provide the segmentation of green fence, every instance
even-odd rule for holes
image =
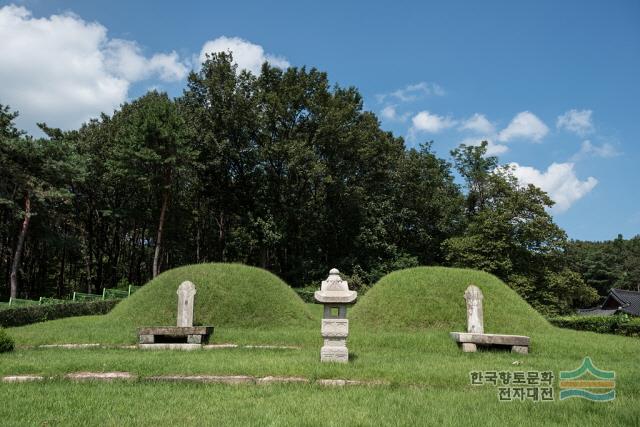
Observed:
[[[103,289],[102,295],[96,294],[77,292],[73,293],[71,300],[55,299],[57,298],[40,297],[39,300],[31,300],[14,298],[10,298],[9,302],[0,302],[0,309],[22,306],[65,303],[71,301],[85,301],[100,300],[121,299],[126,298],[142,287],[140,286],[129,285],[128,290],[114,289]]]
[[[110,289],[104,288],[103,291],[102,299],[104,300],[109,299],[118,299],[125,298],[129,296],[129,291],[122,290],[116,289]]]
[[[73,295],[72,300],[75,301],[81,301],[96,300],[103,299],[103,296],[98,294],[83,293],[79,292],[74,292]]]

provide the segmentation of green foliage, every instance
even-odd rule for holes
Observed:
[[[6,179],[0,179],[0,253],[9,254],[16,246],[25,194],[14,189],[29,186],[33,176],[66,197],[34,199],[34,214],[25,244],[25,257],[18,270],[20,296],[63,295],[70,291],[98,294],[123,280],[140,285],[150,278],[155,267],[167,268],[206,261],[241,262],[269,269],[295,286],[319,282],[333,266],[349,273],[359,270],[354,286],[368,286],[393,269],[442,262],[441,242],[459,229],[462,201],[449,164],[433,154],[429,143],[407,151],[402,139],[382,130],[376,116],[363,110],[363,99],[355,88],[335,86],[321,70],[294,67],[284,70],[265,65],[258,76],[237,69],[230,54],[211,55],[198,71],[191,74],[184,95],[175,101],[154,90],[122,106],[112,115],[105,114],[70,132],[41,125],[49,140],[33,140],[22,135],[13,125],[14,114],[4,107],[2,163],[9,165]],[[0,257],[0,271],[8,271],[9,255]],[[56,167],[33,168],[53,164],[64,173],[52,174]]]
[[[15,343],[12,337],[9,335],[7,333],[4,329],[0,328],[0,353],[3,353],[13,351],[14,347],[15,347]]]
[[[462,146],[452,152],[456,167],[466,182],[466,228],[462,234],[445,240],[442,246],[446,258],[451,265],[478,269],[495,274],[507,283],[537,309],[548,314],[569,312],[572,308],[588,306],[597,300],[597,294],[585,284],[581,277],[568,268],[564,253],[566,242],[566,235],[553,221],[546,209],[554,204],[542,190],[531,185],[520,186],[508,167],[501,168],[494,157],[485,157],[487,144],[477,147]]]
[[[0,326],[11,327],[26,325],[33,323],[69,317],[92,315],[106,314],[116,305],[119,300],[69,302],[58,304],[49,304],[25,306],[0,310]]]
[[[590,307],[597,302],[599,298],[596,290],[586,285],[579,274],[566,268],[558,272],[550,271],[546,272],[543,288],[538,290],[535,296],[529,298],[535,302],[539,311],[549,314],[555,312],[557,313],[570,312],[573,307]]]
[[[579,271],[590,287],[612,280],[630,289],[640,275],[640,256],[625,256],[612,263],[604,257],[590,267],[581,264],[581,255],[566,258],[566,236],[546,210],[553,203],[546,194],[534,186],[520,187],[510,171],[486,153],[487,143],[478,147],[462,146],[452,152],[453,164],[434,155],[431,142],[407,149],[403,139],[383,130],[374,114],[363,109],[363,98],[356,88],[334,85],[323,71],[307,67],[281,69],[265,64],[258,75],[237,68],[230,53],[209,55],[201,68],[191,73],[183,95],[175,100],[155,90],[124,104],[111,115],[104,114],[76,130],[64,131],[39,125],[48,138],[30,138],[14,126],[16,114],[0,104],[0,271],[20,282],[16,296],[30,299],[42,295],[60,298],[72,291],[101,295],[103,290],[143,284],[162,270],[208,262],[239,262],[267,269],[296,287],[321,281],[333,266],[343,271],[354,288],[362,292],[391,271],[425,265],[444,265],[480,269],[496,275],[521,293],[531,305],[548,313],[562,313],[593,300],[593,294],[572,271]],[[625,253],[640,254],[640,245],[629,245]],[[454,182],[454,171],[465,180],[463,189]],[[8,290],[0,288],[2,300]]]
[[[606,316],[570,316],[549,318],[549,321],[555,325],[564,328],[589,331],[600,333],[604,333],[631,336],[640,336],[640,318],[631,318],[625,314],[620,315]]]
[[[315,292],[319,290],[319,286],[315,285],[310,285],[300,288],[294,288],[294,290],[298,296],[302,299],[302,301],[306,303],[311,304],[315,303],[315,299],[314,296]]]
[[[367,293],[355,306],[350,316],[353,322],[384,329],[433,329],[447,331],[466,330],[466,308],[463,296],[467,287],[472,284],[480,287],[484,296],[484,310],[485,332],[495,333],[529,334],[533,331],[544,331],[549,329],[549,324],[511,289],[493,275],[478,271],[438,267],[420,267],[394,272],[384,277],[370,289]]]
[[[606,296],[611,288],[616,288],[632,290],[640,290],[640,236],[636,236],[630,239],[624,239],[620,235],[615,239],[610,241],[598,242],[572,241],[567,245],[566,256],[570,267],[581,274],[587,285],[596,289],[601,296]]]
[[[308,310],[292,289],[271,273],[257,268],[236,264],[199,264],[173,269],[165,272],[145,285],[134,294],[120,303],[108,316],[107,321],[124,328],[129,328],[133,337],[137,327],[159,325],[172,325],[176,322],[177,288],[185,280],[192,281],[196,286],[194,319],[197,324],[219,327],[239,326],[256,327],[303,324],[311,318]]]

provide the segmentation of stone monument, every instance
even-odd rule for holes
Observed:
[[[467,308],[467,332],[451,332],[449,336],[461,346],[463,352],[477,352],[477,345],[510,347],[512,352],[527,354],[529,348],[530,338],[526,336],[497,334],[485,334],[483,322],[483,295],[481,290],[475,285],[471,285],[465,290],[464,297]]]
[[[194,302],[196,291],[195,285],[189,281],[185,281],[178,287],[177,294],[178,298],[177,313],[177,326],[149,327],[138,329],[139,344],[139,348],[150,349],[178,349],[187,350],[201,348],[203,343],[206,343],[213,331],[213,327],[209,326],[194,326]]]
[[[466,290],[464,294],[464,298],[466,302],[467,310],[467,333],[477,333],[482,334],[484,333],[483,320],[483,309],[482,305],[483,295],[480,289],[474,285],[470,285]],[[475,343],[463,343],[462,345],[463,351],[468,352],[476,351],[477,347]]]
[[[196,292],[195,285],[189,281],[184,281],[179,287],[177,291],[178,299],[177,322],[177,327],[189,327],[193,326],[194,299]]]
[[[346,316],[347,306],[355,303],[357,296],[357,291],[349,291],[347,282],[342,279],[338,270],[334,268],[330,270],[330,274],[326,280],[322,282],[320,291],[316,291],[314,295],[316,301],[324,305],[323,317],[321,327],[321,333],[325,343],[321,349],[321,362],[337,362],[344,363],[348,362],[348,350],[346,344],[349,326],[349,322]]]

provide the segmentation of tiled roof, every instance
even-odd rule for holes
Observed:
[[[631,315],[640,316],[640,292],[618,289],[611,289],[610,294],[614,298],[621,303],[621,311]]]

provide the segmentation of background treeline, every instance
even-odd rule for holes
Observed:
[[[563,313],[577,306],[588,306],[597,300],[596,290],[604,291],[598,263],[612,264],[596,255],[590,243],[570,242],[545,209],[553,204],[546,194],[533,186],[519,187],[508,169],[486,154],[486,144],[478,147],[462,146],[452,152],[452,163],[435,156],[429,143],[407,150],[402,139],[382,130],[375,114],[363,110],[363,99],[356,89],[331,85],[326,74],[315,69],[291,68],[283,71],[265,64],[259,76],[236,69],[229,54],[212,55],[198,72],[192,72],[182,96],[174,100],[155,90],[70,132],[39,125],[48,137],[32,138],[14,127],[15,112],[0,105],[0,271],[7,286],[0,288],[0,297],[64,296],[74,290],[93,292],[130,283],[142,284],[161,271],[184,264],[217,261],[236,261],[268,268],[294,286],[317,285],[331,267],[340,267],[356,287],[367,286],[391,270],[423,264],[439,264],[483,269],[501,277],[537,308],[550,313]],[[634,287],[633,277],[624,278],[625,261],[619,258],[620,269],[611,272],[618,287]],[[462,177],[463,185],[455,184],[454,175]]]
[[[620,235],[615,240],[600,242],[578,241],[571,241],[567,248],[566,253],[570,267],[581,274],[587,284],[597,290],[599,294],[603,295],[607,294],[609,289],[616,288],[640,291],[640,235],[630,239],[626,240]]]

